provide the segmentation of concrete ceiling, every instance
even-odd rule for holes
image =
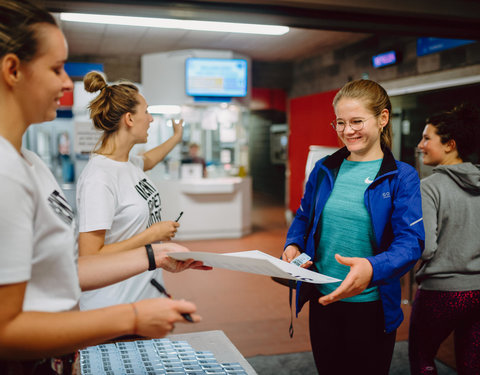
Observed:
[[[292,27],[290,32],[282,36],[256,36],[244,34],[206,32],[63,22],[61,26],[69,42],[70,56],[138,56],[143,54],[183,49],[228,49],[247,55],[256,60],[271,61],[292,61],[348,44],[378,33],[394,35],[456,37],[466,39],[480,39],[480,2],[469,0],[385,0],[381,2],[374,0],[270,0],[255,1],[251,0],[162,1],[146,0],[67,1],[45,0],[44,4],[53,12],[73,12],[115,14],[156,17],[274,24],[286,25]]]
[[[118,55],[131,56],[175,50],[190,49],[220,49],[231,50],[248,56],[255,60],[272,61],[290,61],[329,49],[364,38],[366,34],[293,28],[287,34],[280,36],[267,36],[243,34],[177,30],[171,30],[147,27],[132,27],[112,25],[85,24],[69,22],[65,22],[61,24],[69,44],[70,55],[74,56],[83,55],[108,56]]]

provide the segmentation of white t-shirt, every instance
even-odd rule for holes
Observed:
[[[115,161],[102,155],[93,155],[84,169],[77,183],[77,205],[79,225],[79,232],[87,232],[99,230],[106,230],[105,239],[105,245],[125,240],[145,230],[152,224],[161,220],[161,203],[159,193],[152,182],[143,171],[143,159],[139,157],[132,157],[126,162]],[[147,271],[118,283],[99,289],[82,293],[80,301],[80,309],[85,310],[109,306],[120,303],[128,303],[147,298],[161,297],[160,293],[149,283],[152,278],[163,284],[162,271],[158,269],[154,271]]]
[[[77,271],[77,255],[75,251],[75,224],[73,212],[54,177],[48,168],[37,155],[30,151],[22,149],[23,159],[7,140],[0,136],[0,284],[4,285],[28,281],[23,304],[23,311],[43,311],[54,312],[78,309],[80,290]]]

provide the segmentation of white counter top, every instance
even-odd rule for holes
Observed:
[[[228,177],[224,178],[214,178],[196,179],[192,179],[178,180],[180,188],[183,193],[190,194],[230,194],[234,192],[240,185],[243,181],[243,179],[239,177]]]
[[[251,206],[252,202],[251,177],[240,178],[236,177],[164,180],[150,176],[159,190],[162,208],[161,212],[162,220],[175,220],[181,211],[185,212],[179,222],[180,226],[175,239],[182,240],[228,238],[239,238],[251,232]]]

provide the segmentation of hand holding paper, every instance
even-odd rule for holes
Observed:
[[[312,266],[313,262],[311,261],[309,256],[305,253],[301,253],[299,249],[296,245],[290,245],[285,248],[285,249],[282,255],[282,260],[286,261],[286,262],[295,264],[303,268],[307,269]],[[298,260],[299,258],[304,256],[309,257],[307,261],[300,264],[299,264],[293,260],[297,259]]]
[[[220,268],[282,278],[319,284],[342,281],[340,280],[308,270],[286,262],[257,250],[221,254],[205,252],[180,252],[167,254],[173,258],[179,260],[193,259],[198,261],[202,261],[204,265]]]

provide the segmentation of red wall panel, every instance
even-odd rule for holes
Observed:
[[[330,124],[335,118],[332,103],[334,97],[338,90],[334,90],[326,92],[297,98],[289,100],[289,126],[290,130],[288,148],[289,172],[289,200],[288,207],[294,214],[298,208],[303,192],[303,186],[305,174],[305,168],[310,145],[318,145],[334,147],[338,147],[342,144]]]
[[[258,88],[252,88],[251,93],[251,97],[250,110],[265,110],[272,109],[277,110],[282,112],[286,112],[286,103],[287,103],[285,90],[280,89]]]
[[[64,90],[63,95],[60,99],[60,106],[65,107],[72,107],[73,105],[74,98],[73,95],[73,90],[69,90],[71,91],[65,91]]]

